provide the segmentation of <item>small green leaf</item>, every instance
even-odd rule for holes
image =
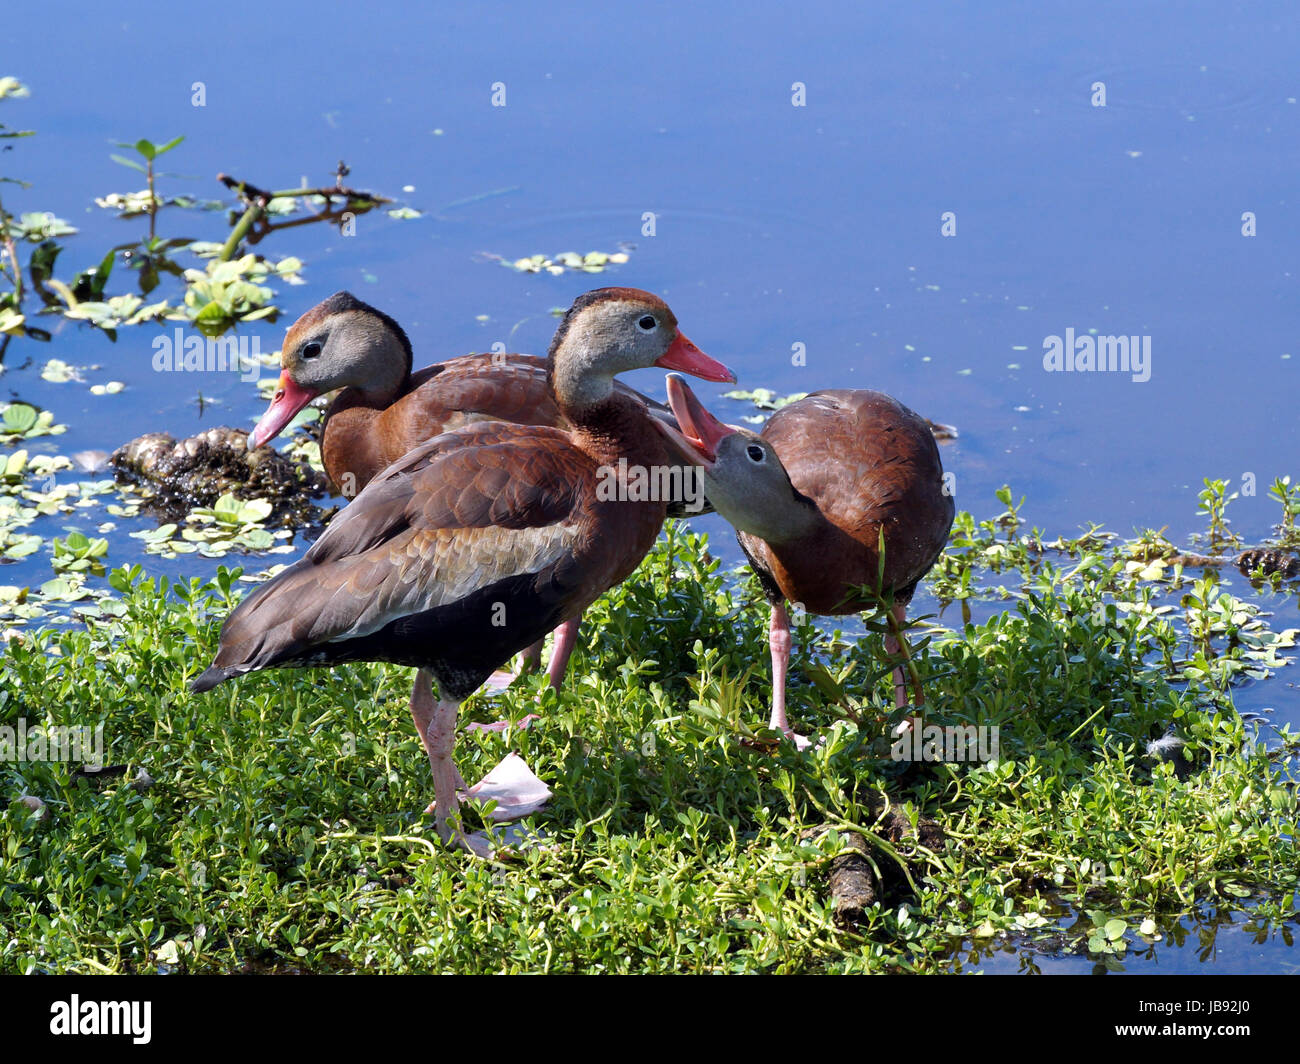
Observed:
[[[20,403],[13,403],[4,411],[3,420],[6,431],[21,434],[25,433],[35,426],[38,418],[38,413],[36,409],[26,404]]]

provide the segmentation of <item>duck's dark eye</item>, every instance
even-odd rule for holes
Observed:
[[[746,452],[751,461],[759,464],[765,460],[765,455],[763,449],[759,446],[755,444],[751,444],[746,447]]]
[[[647,332],[651,331],[657,327],[657,320],[651,315],[645,315],[638,320],[638,325],[640,329]]]
[[[322,344],[317,341],[311,341],[300,347],[300,357],[306,359],[310,359],[318,357],[322,351]]]

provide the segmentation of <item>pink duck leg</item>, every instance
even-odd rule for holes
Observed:
[[[429,758],[434,786],[434,800],[425,811],[434,815],[439,836],[445,841],[454,841],[463,848],[480,856],[491,856],[491,843],[481,834],[467,835],[463,830],[459,810],[462,797],[472,800],[497,802],[490,818],[499,822],[520,818],[543,807],[552,794],[518,755],[511,753],[478,784],[468,788],[452,759],[458,703],[433,699],[431,674],[422,669],[417,672],[410,703],[413,721]]]
[[[788,722],[785,697],[789,658],[792,644],[789,618],[783,604],[773,604],[770,617],[769,642],[772,665],[772,704],[770,727],[781,732],[801,751],[812,745],[810,739],[793,731]]]
[[[789,618],[783,604],[772,606],[769,635],[772,666],[773,701],[770,728],[781,731],[800,751],[806,749],[812,744],[810,739],[793,731],[788,722],[785,694],[789,658],[792,644]],[[920,682],[911,665],[910,649],[903,633],[906,622],[906,606],[899,604],[892,607],[888,615],[891,632],[885,637],[885,651],[892,658],[901,657],[912,675],[915,686],[915,704],[918,709],[924,704],[924,695]],[[903,708],[908,707],[907,677],[902,664],[894,666],[893,677],[896,707]]]
[[[894,667],[893,676],[896,706],[901,709],[908,705],[907,686],[907,674],[910,674],[913,682],[916,708],[920,709],[924,704],[925,698],[919,675],[912,664],[910,648],[904,633],[906,625],[906,605],[896,604],[890,610],[887,616],[890,630],[884,641],[884,649],[891,658],[902,657],[902,662]]]
[[[908,707],[907,673],[911,674],[914,685],[916,715],[924,706],[924,694],[919,675],[912,664],[909,644],[904,634],[906,622],[906,605],[897,604],[889,611],[888,618],[891,631],[884,639],[885,652],[893,659],[901,657],[903,662],[895,666],[892,674],[896,707],[901,710]],[[917,724],[918,716],[912,715],[900,720],[893,730],[893,738],[897,739],[907,734]]]

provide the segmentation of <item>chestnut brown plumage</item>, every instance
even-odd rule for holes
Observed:
[[[301,409],[318,396],[341,389],[325,415],[321,439],[321,457],[328,476],[341,493],[351,499],[385,467],[440,433],[478,422],[495,420],[569,430],[573,427],[560,408],[547,382],[547,358],[511,353],[476,354],[459,357],[413,372],[412,348],[407,335],[395,319],[346,292],[339,292],[304,313],[287,331],[282,347],[280,384],[249,440],[252,447],[262,446],[281,432]],[[558,634],[548,673],[553,685],[559,686],[577,630],[576,618]],[[615,392],[640,401],[654,417],[672,419],[668,408],[615,381]],[[684,498],[670,501],[671,516],[704,511]],[[534,665],[541,659],[541,640],[525,649],[525,664]]]
[[[464,784],[450,759],[458,704],[496,668],[558,623],[573,619],[600,594],[629,575],[652,545],[666,514],[666,502],[602,500],[596,486],[601,470],[623,460],[648,467],[669,463],[668,448],[640,402],[614,389],[614,373],[657,364],[729,379],[731,373],[680,335],[670,309],[655,296],[633,289],[604,289],[579,298],[569,312],[549,352],[554,399],[573,430],[492,422],[469,424],[423,443],[375,476],[302,559],[250,595],[226,620],[215,661],[192,685],[202,692],[231,677],[267,667],[331,665],[356,660],[391,662],[419,669],[410,708],[433,770],[437,824],[442,835],[468,841],[454,820]],[[509,809],[513,794],[502,795],[507,814],[537,807],[529,800]],[[439,701],[433,701],[431,682],[439,684]]]
[[[891,655],[907,654],[902,632],[907,606],[920,579],[929,571],[945,547],[954,515],[954,502],[945,487],[939,451],[927,422],[892,397],[870,390],[819,391],[782,408],[768,420],[761,435],[721,424],[702,406],[680,376],[668,378],[669,402],[681,431],[658,424],[682,457],[701,465],[706,491],[718,512],[737,528],[739,541],[771,603],[770,648],[773,666],[772,727],[792,736],[785,708],[785,680],[791,644],[785,601],[795,602],[813,614],[838,615],[892,606],[885,615],[891,629],[885,647]],[[908,704],[902,666],[894,669],[895,695],[899,707]]]

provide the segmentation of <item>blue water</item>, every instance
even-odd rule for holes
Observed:
[[[1036,936],[1000,933],[988,939],[963,941],[953,955],[948,969],[955,973],[976,972],[987,974],[1159,974],[1207,972],[1222,975],[1270,973],[1297,974],[1300,970],[1294,947],[1296,923],[1279,924],[1253,913],[1254,905],[1248,901],[1242,909],[1200,903],[1188,912],[1157,920],[1159,939],[1140,937],[1132,927],[1125,935],[1125,952],[1104,956],[1088,954],[1085,945],[1092,923],[1088,916],[1066,910],[1049,933]]]
[[[962,505],[985,517],[1001,483],[1029,497],[1024,517],[1054,536],[1096,521],[1118,531],[1166,527],[1176,541],[1201,527],[1194,498],[1203,476],[1256,477],[1260,492],[1232,503],[1234,529],[1257,541],[1278,517],[1265,485],[1295,468],[1300,139],[1300,34],[1293,4],[905,4],[885,7],[761,1],[745,6],[567,4],[310,5],[240,14],[130,1],[91,11],[80,5],[23,5],[6,12],[1,70],[31,85],[31,99],[0,101],[0,122],[39,131],[0,156],[0,169],[32,187],[0,186],[8,210],[53,210],[82,229],[59,261],[62,278],[146,228],[93,206],[93,196],[141,188],[140,176],[111,162],[115,141],[187,139],[162,161],[162,192],[220,197],[219,170],[271,188],[330,181],[339,158],[351,165],[350,184],[396,196],[425,213],[415,221],[364,214],[352,238],[320,225],[278,234],[257,250],[304,259],[306,286],[276,285],[283,318],[248,330],[274,351],[289,321],[341,287],[395,315],[412,335],[419,365],[492,345],[543,352],[556,321],[549,312],[596,283],[634,284],[665,295],[692,340],[739,371],[742,384],[790,392],[830,386],[878,387],[962,434],[944,453]],[[227,376],[153,373],[153,326],[123,331],[115,345],[90,328],[46,317],[54,342],[10,344],[0,395],[49,407],[71,431],[28,450],[108,449],[152,429],[182,437],[210,424],[250,425],[263,406],[252,386]],[[1044,372],[1043,339],[1070,330],[1151,337],[1151,377]],[[484,257],[615,249],[631,243],[630,262],[601,275],[521,275]],[[1300,723],[1295,681],[1288,676],[1241,691],[1240,704]],[[120,396],[93,397],[84,385],[45,383],[38,371],[49,356],[89,367],[87,382],[126,381]],[[223,240],[224,215],[164,211],[161,234]],[[0,571],[5,584],[48,579],[48,552]],[[143,560],[138,541],[114,535],[109,564]],[[193,557],[145,564],[152,572],[208,571]],[[696,390],[720,412],[749,413],[702,382]],[[1275,628],[1297,624],[1295,598],[1276,597]],[[720,520],[699,521],[725,553],[734,549]],[[660,396],[661,374],[646,371],[628,381]],[[1241,235],[1245,211],[1255,212],[1257,236]],[[206,107],[191,106],[194,82],[204,82]],[[792,345],[805,345],[806,366],[791,365]],[[955,215],[956,235],[941,235],[944,212]],[[505,107],[491,106],[496,82],[505,83]],[[1106,107],[1092,106],[1096,82],[1105,84]],[[128,290],[120,269],[109,291]]]

